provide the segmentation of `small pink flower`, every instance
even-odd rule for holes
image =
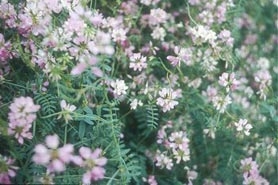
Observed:
[[[239,122],[234,123],[234,124],[236,127],[237,131],[241,132],[245,132],[243,133],[248,136],[249,134],[250,136],[250,131],[249,133],[250,129],[251,129],[253,128],[251,124],[247,123],[247,120],[245,119],[240,119]]]
[[[82,157],[83,161],[81,165],[81,167],[85,168],[87,173],[83,174],[82,181],[85,184],[90,184],[92,180],[93,181],[96,181],[104,178],[105,171],[106,170],[102,167],[106,164],[107,160],[105,157],[101,157],[101,153],[102,151],[101,149],[97,149],[94,151],[93,151],[89,148],[85,147],[81,147],[79,150],[80,156]]]
[[[130,61],[129,68],[131,68],[135,71],[143,71],[141,70],[147,68],[146,57],[142,56],[141,53],[134,53],[134,54],[130,56]]]
[[[16,172],[14,171],[18,169],[18,167],[14,166],[13,167],[14,160],[10,158],[3,156],[0,154],[0,165],[1,163],[0,172],[0,183],[3,184],[11,184],[10,178],[16,176]]]
[[[239,81],[235,79],[235,74],[233,73],[229,74],[225,72],[219,77],[219,84],[222,86],[226,87],[226,91],[229,92],[231,89],[232,91],[236,89],[240,83]]]
[[[71,115],[76,109],[76,106],[74,105],[66,104],[68,103],[64,100],[63,99],[60,103],[60,108],[61,106],[62,111],[58,117],[58,119],[59,119],[63,117],[66,122],[67,124],[68,122],[69,121],[73,119]]]
[[[169,60],[172,65],[175,66],[180,66],[180,63],[183,62],[187,65],[191,65],[193,64],[192,59],[192,49],[190,48],[183,48],[175,47],[174,49],[174,53],[178,56],[167,56],[167,60]]]
[[[162,89],[158,92],[160,96],[157,100],[156,104],[162,107],[162,111],[165,112],[166,112],[172,109],[177,105],[178,105],[178,101],[176,101],[176,97],[177,99],[179,96],[178,91],[175,91],[170,88],[164,88]]]
[[[50,135],[46,136],[45,141],[45,145],[41,144],[36,145],[34,149],[35,153],[32,159],[36,164],[41,165],[47,167],[48,172],[61,172],[65,170],[66,168],[66,164],[70,163],[75,156],[72,154],[74,150],[73,145],[71,144],[67,144],[62,147],[58,148],[59,144],[59,138],[55,133],[54,135]]]
[[[28,97],[18,97],[20,98],[15,98],[13,103],[10,106],[10,111],[8,115],[9,121],[8,135],[14,135],[20,144],[24,144],[24,138],[31,139],[32,139],[32,134],[30,130],[32,126],[32,122],[36,120],[36,115],[35,113],[40,109],[40,105],[35,105],[32,98]]]
[[[234,38],[231,37],[231,32],[228,30],[225,29],[223,30],[219,33],[218,38],[220,38],[222,42],[226,44],[231,47],[232,47],[234,42]]]
[[[114,89],[112,90],[115,96],[119,96],[127,94],[128,85],[127,87],[124,81],[125,80],[122,80],[116,79],[116,81],[112,81],[110,84],[110,86]]]
[[[156,166],[157,166],[161,168],[167,168],[165,169],[171,170],[173,166],[173,162],[171,158],[167,156],[166,156],[165,152],[161,153],[160,151],[157,151],[155,158]]]
[[[157,185],[157,182],[154,175],[149,175],[147,180],[144,176],[143,181],[148,183],[150,185]]]
[[[269,182],[261,176],[260,177],[259,171],[259,167],[255,160],[254,162],[250,156],[249,158],[243,159],[240,161],[241,165],[241,167],[240,167],[243,172],[243,185],[248,185],[252,184],[259,185],[269,185]]]
[[[224,113],[228,105],[232,103],[232,100],[230,96],[228,95],[224,96],[226,97],[217,96],[213,97],[212,101],[213,105],[216,109],[217,110],[221,113]]]
[[[157,25],[163,23],[165,23],[166,22],[168,18],[168,14],[163,10],[160,8],[156,8],[158,9],[151,9],[149,19],[149,24],[153,26],[153,25]]]
[[[127,30],[120,28],[115,29],[113,30],[111,35],[113,40],[113,41],[117,42],[121,42],[126,40],[127,38],[126,33],[127,35]]]

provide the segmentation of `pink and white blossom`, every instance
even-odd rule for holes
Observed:
[[[147,59],[146,57],[141,55],[141,53],[135,53],[130,56],[130,61],[129,68],[133,69],[135,71],[142,71],[142,70],[147,68]]]
[[[54,134],[55,135],[50,135],[46,136],[45,140],[45,144],[39,144],[35,146],[34,150],[35,154],[34,154],[32,159],[35,164],[41,165],[46,167],[48,172],[62,172],[66,170],[66,165],[70,163],[74,157],[73,153],[74,149],[72,144],[66,144],[63,146],[59,148],[59,139],[58,135]]]
[[[247,123],[247,120],[245,119],[240,119],[239,121],[234,123],[235,127],[236,125],[236,129],[238,132],[242,132],[246,135],[249,136],[250,134],[250,129],[254,128],[253,127],[251,124]]]
[[[163,112],[165,112],[169,111],[175,107],[177,104],[178,106],[178,101],[175,100],[180,97],[180,93],[179,95],[178,91],[174,91],[173,89],[169,88],[162,88],[158,93],[160,97],[157,98],[156,104],[160,106],[161,107]]]
[[[112,81],[110,84],[111,88],[112,86],[112,92],[115,94],[113,95],[119,96],[127,94],[127,91],[128,87],[125,83],[124,80],[122,80],[116,79],[116,81]]]
[[[3,184],[11,184],[11,179],[9,178],[12,178],[16,176],[16,172],[15,172],[18,168],[18,167],[13,165],[13,164],[15,161],[14,159],[4,156],[3,157],[0,153],[0,183]]]
[[[17,139],[20,144],[24,144],[24,138],[31,139],[32,139],[33,136],[30,130],[32,126],[32,122],[33,122],[37,119],[36,112],[40,109],[40,105],[35,105],[32,98],[30,97],[18,97],[20,98],[15,98],[13,103],[9,106],[10,111],[8,115],[9,122],[8,133],[9,135],[13,135]]]
[[[62,111],[58,117],[58,119],[62,118],[63,117],[66,122],[67,124],[68,122],[69,121],[73,119],[71,115],[76,109],[76,106],[75,105],[71,105],[66,102],[65,100],[61,100],[60,105],[60,106],[62,110]]]
[[[105,170],[103,166],[107,163],[107,159],[106,158],[101,156],[101,154],[102,150],[98,148],[96,150],[92,151],[90,148],[86,147],[82,147],[79,149],[79,153],[82,158],[83,162],[81,163],[81,167],[84,168],[85,168],[86,172],[83,174],[82,181],[85,184],[89,184],[93,181],[97,181],[102,179],[104,178]]]
[[[240,83],[237,79],[236,81],[235,74],[233,73],[229,74],[225,72],[219,77],[219,81],[218,81],[220,85],[226,87],[226,91],[229,92],[231,89],[231,91],[235,90],[239,85]]]

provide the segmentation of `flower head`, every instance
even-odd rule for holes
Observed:
[[[32,126],[32,122],[35,121],[36,117],[36,112],[40,109],[40,105],[35,105],[32,98],[28,97],[18,97],[20,98],[15,98],[13,103],[9,106],[10,111],[8,115],[9,121],[8,135],[14,135],[20,144],[23,144],[24,140],[24,138],[31,139],[33,137],[31,132],[29,132],[29,131]]]
[[[156,165],[157,166],[161,168],[165,168],[166,166],[166,169],[171,170],[173,166],[173,162],[171,158],[167,156],[164,152],[162,153],[159,151],[157,151],[157,153],[155,157]]]
[[[255,160],[254,162],[251,157],[243,159],[239,162],[241,163],[241,167],[240,167],[243,172],[243,185],[249,185],[253,184],[258,185],[269,185],[269,182],[261,176],[260,176],[258,167],[259,167]]]
[[[139,53],[135,53],[130,57],[130,61],[129,68],[131,68],[135,71],[143,71],[141,70],[147,68],[146,57],[143,56]]]
[[[247,120],[245,119],[240,119],[239,122],[235,122],[234,125],[236,126],[236,130],[240,132],[244,132],[244,134],[248,136],[249,134],[250,136],[250,129],[251,129],[253,128],[251,124],[247,123]]]
[[[132,102],[130,104],[132,110],[133,110],[137,109],[138,106],[142,106],[143,104],[141,100],[136,99],[132,100]]]
[[[82,157],[83,161],[81,165],[82,167],[86,169],[86,172],[87,173],[83,174],[82,182],[85,184],[90,184],[92,180],[93,181],[96,181],[104,178],[105,171],[106,170],[102,167],[106,164],[107,160],[106,158],[101,156],[102,149],[97,149],[94,151],[93,151],[89,148],[85,147],[81,147],[79,150],[80,156]]]
[[[72,153],[74,149],[72,144],[67,144],[62,147],[58,148],[59,144],[59,138],[55,133],[54,135],[50,135],[46,136],[45,141],[45,145],[41,144],[36,145],[34,149],[35,153],[32,159],[36,164],[41,165],[47,167],[48,172],[61,172],[65,170],[66,168],[66,164],[67,164],[72,161],[73,157],[74,157]]]
[[[169,88],[164,88],[159,91],[159,93],[160,97],[158,98],[156,103],[158,103],[156,104],[162,107],[162,111],[165,112],[166,112],[172,109],[177,105],[178,105],[178,101],[176,101],[176,97],[177,99],[180,95],[179,96],[178,91],[174,91],[173,89]]]
[[[222,86],[226,87],[226,91],[229,92],[230,90],[234,90],[238,87],[239,83],[239,81],[235,79],[235,74],[233,73],[229,74],[225,72],[225,73],[222,74],[219,78],[219,84]]]
[[[74,111],[76,110],[76,106],[68,104],[67,104],[65,100],[63,100],[60,102],[60,106],[62,110],[62,111],[58,118],[59,120],[62,117],[64,117],[64,119],[66,122],[67,123],[68,121],[73,119],[70,114]]]
[[[112,81],[110,84],[113,89],[112,92],[113,90],[114,95],[119,96],[124,95],[128,92],[125,91],[129,88],[127,87],[124,81],[125,80],[121,80],[117,79],[116,81]]]
[[[3,156],[0,154],[0,183],[3,184],[11,184],[10,178],[16,176],[16,174],[15,170],[19,169],[17,168],[19,167],[13,166],[14,160],[10,158]]]
[[[212,99],[213,106],[217,109],[215,110],[217,110],[221,113],[224,113],[228,105],[232,103],[232,101],[229,95],[228,95],[224,97],[216,96]]]

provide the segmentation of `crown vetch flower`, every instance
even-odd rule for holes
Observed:
[[[24,138],[31,139],[33,137],[31,132],[29,132],[29,131],[32,126],[32,122],[35,121],[36,117],[36,112],[40,109],[40,105],[35,105],[32,98],[28,97],[18,97],[20,98],[15,98],[13,103],[9,106],[10,111],[8,115],[9,123],[8,134],[10,135],[14,135],[20,144],[23,144],[23,140]]]
[[[166,169],[171,170],[173,166],[173,162],[171,158],[166,155],[165,152],[162,152],[162,153],[159,151],[158,150],[155,157],[156,165],[157,166],[161,168],[165,168],[166,166]]]
[[[241,166],[242,167],[240,167],[243,172],[243,185],[249,185],[253,184],[258,185],[269,185],[269,182],[259,174],[259,173],[258,165],[255,160],[254,162],[251,157],[243,159],[240,162]]]
[[[228,105],[232,103],[232,100],[230,96],[228,95],[224,97],[219,96],[215,96],[212,100],[213,105],[216,109],[217,110],[221,113],[224,113]]]
[[[143,71],[141,70],[147,68],[146,57],[141,55],[141,53],[134,53],[134,54],[130,56],[130,61],[129,68],[131,68],[135,71]]]
[[[73,119],[71,115],[70,114],[74,111],[76,110],[76,106],[68,104],[67,104],[65,100],[63,100],[60,102],[60,106],[62,110],[62,111],[58,118],[59,120],[61,117],[65,117],[64,118],[67,124],[68,121]]]
[[[74,149],[72,144],[66,144],[62,147],[58,148],[59,144],[59,139],[58,135],[54,134],[55,135],[50,135],[46,136],[45,141],[45,145],[41,144],[36,145],[34,149],[35,153],[32,159],[36,164],[45,166],[47,168],[48,172],[61,172],[65,170],[66,168],[66,164],[70,163],[74,157],[73,153]]]
[[[92,180],[93,181],[96,181],[104,178],[105,170],[103,167],[107,162],[107,160],[106,158],[101,156],[101,154],[102,150],[98,148],[94,151],[87,147],[81,147],[79,150],[80,156],[82,157],[83,161],[84,162],[80,165],[87,170],[85,174],[83,174],[82,182],[85,184],[90,184]]]
[[[13,165],[14,161],[14,160],[8,157],[4,156],[3,157],[0,153],[0,183],[3,184],[11,184],[10,178],[16,176],[16,174],[15,169],[16,171],[17,169],[19,168]]]
[[[156,103],[158,103],[156,104],[162,107],[162,111],[165,112],[166,112],[172,109],[177,105],[178,105],[178,101],[176,101],[176,97],[177,99],[179,96],[178,92],[173,90],[174,89],[168,88],[164,88],[159,91],[159,93],[160,97],[158,98]]]
[[[229,92],[231,90],[233,91],[234,90],[238,87],[239,83],[239,81],[235,79],[235,74],[233,73],[229,74],[225,72],[219,77],[219,84],[222,86],[226,87],[226,91]]]
[[[124,80],[122,80],[116,79],[116,81],[112,81],[110,84],[113,89],[113,91],[114,95],[118,96],[125,95],[127,92],[126,91],[128,88],[125,83]]]
[[[245,119],[240,119],[239,121],[234,123],[235,127],[236,125],[236,130],[240,132],[244,132],[244,134],[248,136],[249,134],[250,136],[250,129],[251,129],[253,128],[251,124],[247,123],[247,120]]]

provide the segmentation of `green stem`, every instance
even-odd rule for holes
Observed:
[[[109,185],[113,182],[111,181],[114,180],[116,176],[119,172],[119,168],[113,175],[107,183],[107,185]]]
[[[34,121],[33,126],[33,136],[35,136],[36,130],[36,121]]]
[[[33,90],[30,88],[28,88],[24,86],[12,83],[8,82],[9,81],[4,81],[5,84],[7,84],[18,87],[30,90]]]
[[[46,116],[40,117],[43,119],[49,118],[60,114],[64,112],[57,112],[59,113],[54,113]]]
[[[67,134],[68,128],[68,124],[66,124],[65,127],[64,142],[65,145],[67,142]]]
[[[191,16],[190,11],[189,4],[187,2],[187,9],[188,15],[191,21],[196,25],[198,25]]]

